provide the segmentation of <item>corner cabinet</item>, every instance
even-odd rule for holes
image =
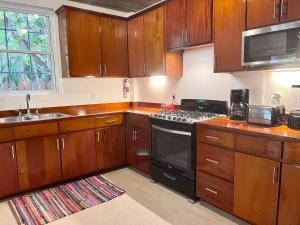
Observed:
[[[246,0],[214,0],[214,40],[215,62],[215,72],[231,72],[244,70],[241,64],[242,40],[242,33],[245,29],[246,17]]]
[[[127,37],[127,23],[125,19],[80,9],[67,6],[64,6],[57,11],[58,18],[61,58],[63,77],[86,77],[90,76],[95,77],[107,76],[118,77],[124,77],[128,76]]]
[[[129,77],[135,77],[157,75],[163,75],[178,76],[182,75],[182,53],[170,53],[166,51],[165,42],[164,15],[163,6],[147,13],[142,16],[131,19],[128,23],[128,29],[129,37],[128,35],[129,61]]]

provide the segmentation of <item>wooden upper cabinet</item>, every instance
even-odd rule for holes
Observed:
[[[276,225],[278,201],[279,189],[280,167],[280,163],[274,161],[256,157],[240,153],[235,153],[235,165],[234,188],[234,214],[254,224],[269,225]]]
[[[101,32],[102,54],[102,72],[103,76],[118,77],[124,77],[128,76],[128,63],[127,40],[127,23],[125,20],[121,20],[112,18],[105,17],[101,17]]]
[[[62,165],[63,179],[67,179],[90,173],[96,171],[96,160],[95,137],[95,133],[93,129],[85,131],[74,132],[62,135],[61,138],[61,149]]]
[[[293,225],[300,224],[300,179],[299,181],[300,173],[300,169],[299,167],[283,164],[282,170],[281,181],[280,199],[279,206],[279,210],[278,225]]]
[[[64,8],[58,15],[60,42],[61,49],[62,67],[63,77],[73,77],[100,76],[101,54],[100,23],[100,20],[98,15],[91,14],[86,12],[82,12],[68,8]]]
[[[280,19],[280,6],[281,0],[248,0],[247,3],[247,29],[251,29],[266,26],[275,24],[279,23]]]
[[[214,38],[215,60],[215,72],[228,72],[239,71],[243,69],[241,62],[242,40],[242,33],[245,29],[246,13],[246,0],[214,0]]]
[[[299,0],[282,0],[282,14],[281,21],[283,22],[287,22],[291,21],[298,20],[300,19],[300,4]]]
[[[17,193],[19,191],[18,176],[15,147],[15,143],[2,143],[4,144],[0,144],[0,156],[1,154],[0,161],[0,198],[8,195]]]
[[[24,140],[16,142],[16,147],[18,168],[19,178],[20,191],[23,191],[41,187],[42,186],[50,184],[61,181],[61,162],[58,136],[47,136],[49,137],[44,137]]]
[[[143,16],[141,16],[128,21],[128,43],[129,65],[129,76],[138,77],[140,77],[145,76],[144,65],[144,20]]]
[[[187,4],[186,9],[187,9],[186,32],[186,41],[188,46],[193,46],[206,43],[210,43],[212,40],[212,11],[213,1],[211,0],[186,0]]]
[[[164,8],[160,7],[144,15],[144,37],[145,59],[145,68],[146,74],[155,75],[163,75],[165,70],[164,63],[164,32],[163,13],[163,9]]]
[[[186,43],[185,41],[186,21],[186,0],[174,0],[167,3],[166,4],[164,8],[165,17],[165,21],[166,43],[166,48],[169,50],[184,47]]]

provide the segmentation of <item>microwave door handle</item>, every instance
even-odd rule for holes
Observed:
[[[177,134],[186,136],[190,136],[192,135],[191,132],[187,132],[183,131],[173,130],[165,128],[160,127],[155,125],[152,125],[152,128],[155,129],[168,133]]]

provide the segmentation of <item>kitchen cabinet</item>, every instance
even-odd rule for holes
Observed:
[[[280,163],[272,160],[256,157],[241,153],[235,153],[235,164],[234,187],[234,214],[254,224],[274,225],[276,224],[278,201],[280,169]]]
[[[96,169],[96,161],[95,138],[95,133],[94,129],[89,129],[91,130],[80,131],[62,134],[60,138],[61,151],[62,165],[62,169],[63,179],[67,179],[94,172]]]
[[[124,20],[115,19],[106,17],[101,17],[101,32],[102,54],[102,73],[104,77],[128,77],[128,67],[127,34],[127,22]]]
[[[137,115],[128,115],[126,123],[126,144],[127,160],[127,164],[147,174],[150,174],[150,134],[149,121],[148,117]]]
[[[13,142],[9,142],[11,143],[1,143],[0,146],[0,181],[1,185],[0,186],[0,198],[11,194],[17,193],[19,190],[18,175],[16,157],[15,147],[15,143]]]
[[[300,4],[299,0],[282,0],[282,15],[281,20],[282,22],[286,22],[298,20],[300,19]]]
[[[19,182],[20,191],[23,191],[41,187],[50,184],[61,181],[61,163],[59,143],[59,139],[57,135],[52,136],[39,137],[30,139],[22,140],[16,142],[16,150],[18,170]]]
[[[198,45],[208,43],[212,41],[212,0],[175,0],[170,2],[166,3],[165,8],[166,38],[167,50]]]
[[[246,13],[246,1],[242,0],[214,0],[214,40],[215,62],[215,72],[231,72],[243,70],[241,63],[242,41],[242,33],[245,29]]]
[[[64,7],[58,14],[59,31],[63,77],[80,77],[93,76],[97,77],[101,76],[101,48],[100,25],[100,17],[93,13],[85,12],[68,7]]]
[[[165,42],[164,17],[164,11],[162,6],[147,13],[142,16],[129,20],[129,33],[128,40],[130,48],[134,48],[129,51],[129,65],[130,77],[148,76],[157,75],[179,76],[182,75],[182,52],[170,53],[166,51]],[[139,62],[134,65],[135,59],[138,57],[142,57],[136,62]],[[133,49],[144,49],[138,52]],[[135,22],[139,24],[137,28],[135,25]],[[136,35],[131,35],[134,31]],[[138,37],[139,41],[136,41]]]
[[[128,21],[128,43],[129,65],[129,73],[130,75],[134,75],[136,77],[141,77],[145,76],[144,72],[144,35],[143,31],[144,27],[144,21],[143,16],[141,16]]]
[[[282,170],[281,181],[280,199],[279,206],[279,210],[278,225],[288,225],[286,224],[293,225],[300,224],[300,180],[298,179],[300,176],[300,167],[286,164],[283,164]]]
[[[97,147],[97,169],[110,169],[116,167],[122,166],[126,164],[125,142],[124,133],[124,127],[121,125],[118,125],[114,126],[97,129],[96,131],[97,141],[96,149]]]

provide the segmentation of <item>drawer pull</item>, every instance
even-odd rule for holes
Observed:
[[[107,124],[111,124],[116,122],[116,120],[107,120],[106,122]]]
[[[204,159],[207,161],[215,164],[219,164],[220,162],[207,158],[208,159]]]
[[[216,191],[206,187],[205,190],[216,195],[218,195],[218,192]]]
[[[220,139],[220,138],[213,136],[207,136],[205,137],[211,140],[219,141]]]

